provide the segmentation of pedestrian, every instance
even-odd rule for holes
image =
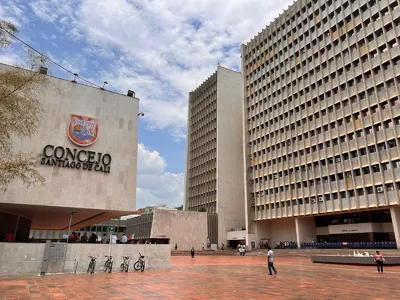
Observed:
[[[9,230],[5,237],[5,241],[8,242],[12,242],[13,240],[13,236],[14,238],[12,230]]]
[[[177,251],[178,247],[176,242],[175,245],[175,251]]]
[[[81,243],[87,243],[89,239],[86,232],[85,232],[81,239]]]
[[[102,243],[107,244],[108,243],[108,239],[106,235],[106,233],[104,233],[101,241]]]
[[[71,243],[75,243],[79,242],[79,238],[76,232],[74,232],[76,231],[72,232],[68,239],[68,242]]]
[[[376,251],[376,254],[374,256],[374,261],[377,265],[378,271],[378,273],[383,273],[383,263],[385,260],[383,256],[380,252],[381,251]]]
[[[90,237],[89,239],[89,243],[96,243],[98,238],[96,234],[96,233],[93,232]]]
[[[191,249],[191,255],[192,259],[193,259],[195,255],[195,251],[193,246]]]
[[[125,234],[124,232],[120,240],[120,242],[125,244],[125,242],[126,244],[128,240],[126,235]]]
[[[117,242],[117,237],[114,232],[111,237],[111,244],[116,244]]]
[[[224,249],[224,243],[221,243],[221,248],[223,252]]]
[[[273,275],[272,273],[272,269],[277,275],[277,272],[273,264],[274,258],[273,259],[274,254],[270,247],[268,247],[268,264],[269,274],[267,275]]]

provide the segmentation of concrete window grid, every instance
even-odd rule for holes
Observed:
[[[190,111],[188,132],[190,136],[189,149],[189,160],[188,208],[196,210],[200,208],[204,208],[209,212],[215,212],[216,206],[216,147],[217,93],[217,77],[215,73],[195,91],[191,93],[189,108]]]
[[[308,135],[312,132],[314,132],[311,142],[307,140],[307,146],[303,143],[302,147],[297,147],[293,148],[295,144],[290,144],[293,151],[305,152],[311,154],[310,148],[315,147],[317,160],[328,162],[329,159],[340,159],[340,167],[343,173],[338,173],[337,177],[348,176],[350,171],[353,169],[351,180],[346,179],[346,187],[348,187],[350,180],[354,189],[348,189],[348,193],[349,197],[356,197],[355,201],[344,199],[337,201],[337,208],[333,204],[329,205],[328,201],[335,202],[339,193],[343,197],[343,191],[347,191],[341,186],[337,182],[344,179],[335,178],[336,186],[331,182],[328,188],[323,184],[319,190],[316,188],[312,194],[300,193],[300,189],[297,189],[299,182],[305,189],[304,182],[325,183],[327,178],[332,179],[327,175],[334,175],[341,170],[337,167],[338,161],[334,164],[333,174],[328,174],[326,168],[325,173],[321,173],[321,168],[314,170],[314,174],[310,174],[306,171],[308,181],[296,182],[301,176],[296,175],[291,178],[287,174],[284,180],[272,178],[270,177],[279,175],[278,170],[290,171],[294,171],[294,165],[300,173],[302,168],[314,164],[310,154],[308,160],[296,157],[293,162],[284,166],[282,161],[279,167],[268,165],[267,172],[268,176],[264,176],[252,169],[253,174],[252,178],[253,182],[254,187],[261,184],[262,188],[254,188],[252,195],[257,197],[254,198],[256,207],[255,214],[255,219],[262,219],[280,216],[286,216],[303,214],[309,210],[305,211],[305,206],[307,201],[315,202],[311,208],[312,212],[324,212],[329,210],[346,209],[344,202],[348,201],[347,208],[360,208],[363,203],[357,196],[370,195],[371,187],[376,183],[375,191],[379,190],[374,199],[366,199],[366,206],[381,205],[386,205],[394,198],[396,205],[398,202],[398,185],[399,177],[396,170],[392,168],[386,171],[393,170],[388,175],[384,174],[385,181],[390,180],[383,189],[383,179],[378,176],[367,177],[362,175],[361,170],[374,164],[381,162],[381,168],[389,162],[396,164],[397,162],[393,160],[399,157],[398,148],[395,143],[398,136],[399,128],[392,124],[399,124],[399,107],[395,107],[398,100],[398,78],[394,80],[399,70],[397,63],[399,53],[397,45],[399,41],[397,40],[399,29],[397,28],[399,24],[398,20],[400,16],[397,1],[380,1],[379,4],[374,1],[369,1],[367,7],[365,8],[366,1],[353,2],[346,6],[347,1],[335,1],[339,11],[339,7],[343,7],[346,13],[339,21],[338,14],[340,11],[331,15],[333,20],[331,28],[326,31],[323,39],[314,45],[306,47],[312,43],[308,38],[309,43],[306,45],[300,43],[301,49],[297,46],[297,50],[308,48],[307,57],[300,56],[294,65],[289,59],[290,67],[286,69],[286,65],[282,65],[282,61],[287,55],[282,57],[282,51],[280,57],[276,54],[269,60],[273,63],[272,58],[276,61],[275,65],[269,66],[269,73],[259,67],[263,54],[262,50],[263,46],[258,45],[253,48],[253,55],[257,49],[258,58],[255,58],[246,53],[245,60],[246,71],[251,71],[250,76],[246,76],[246,81],[248,92],[249,110],[249,126],[253,125],[249,131],[251,152],[252,158],[251,165],[262,165],[265,169],[267,161],[271,164],[271,155],[266,155],[265,147],[260,143],[263,137],[259,134],[261,126],[261,131],[266,131],[266,121],[272,121],[271,118],[276,122],[270,122],[269,135],[275,131],[275,137],[270,139],[269,138],[268,149],[274,147],[273,151],[276,155],[274,157],[279,159],[288,154],[283,152],[287,144],[283,144],[296,138],[293,133],[297,133],[297,137]],[[377,149],[383,146],[382,141],[387,149],[392,148],[389,152],[383,153],[377,152],[376,157],[371,153],[364,159],[360,162],[361,158],[357,158],[359,163],[359,169],[353,167],[357,166],[356,161],[344,164],[345,160],[349,160],[350,148],[343,145],[343,142],[335,147],[325,149],[325,153],[321,153],[320,148],[315,145],[317,141],[324,140],[327,147],[331,136],[338,136],[336,140],[348,137],[351,133],[351,126],[343,126],[344,122],[348,120],[349,115],[353,118],[353,122],[357,130],[363,133],[372,131],[371,138],[367,139],[363,134],[358,138],[355,139],[352,145],[354,150],[358,149],[360,153],[368,153],[365,148],[368,146]],[[300,96],[295,99],[296,104],[291,101],[287,102],[286,98],[292,99],[283,93],[284,84],[291,82],[298,82],[298,78],[308,78],[308,85],[298,85],[297,91],[299,91]],[[312,64],[313,60],[308,57],[318,57],[321,59],[322,55],[318,55],[318,50],[322,53],[321,49],[325,49],[323,52],[327,55],[326,71],[320,68],[321,76],[317,78],[306,75],[313,68],[318,68],[322,61]],[[314,90],[320,90],[326,94],[326,91],[336,91],[337,97],[331,97],[331,99],[322,100],[320,95],[311,99],[310,97]],[[331,133],[332,129],[328,127],[329,131],[324,130],[324,135],[321,135],[322,128],[326,128],[327,123],[338,125],[344,127],[328,136],[325,132]],[[270,191],[272,188],[280,192],[285,191],[283,199],[275,194],[273,198],[265,197],[264,193]],[[269,108],[269,114],[267,110],[260,116],[260,111],[251,113],[258,104],[262,105],[264,99],[264,106]],[[318,117],[325,122],[319,126],[311,126],[309,117]],[[386,130],[380,134],[374,131],[379,124],[391,128],[386,134]],[[339,36],[336,23],[343,26],[351,24],[352,28],[346,27],[346,31]],[[273,50],[276,42],[276,34],[274,39],[265,39],[269,45],[269,50]],[[347,51],[349,57],[340,61],[340,54],[347,49],[351,49],[355,51]],[[383,69],[381,75],[372,72],[378,70],[376,66],[384,66],[385,76],[383,76]],[[273,77],[272,66],[278,71],[283,70],[277,80],[277,76]],[[344,79],[345,85],[339,85],[339,80],[336,80],[336,86],[332,86],[332,83],[336,77],[340,79]],[[294,194],[287,194],[288,187],[295,185]],[[341,65],[347,66],[346,72],[343,71],[339,76],[338,71]],[[258,164],[258,160],[254,153],[258,154],[262,153],[262,164]],[[348,83],[354,76],[358,83],[355,88],[354,81],[350,87]],[[358,65],[353,68],[348,69],[349,63],[358,61]],[[350,73],[354,69],[362,73],[361,77]],[[297,11],[296,15],[297,25],[301,24],[301,19]],[[325,106],[325,120],[322,114],[322,110],[317,107],[320,102],[320,108]],[[251,59],[255,59],[252,64],[258,67],[254,70],[250,68],[250,63]],[[363,20],[355,20],[352,24],[352,18],[354,19],[360,16],[363,13]],[[280,144],[283,146],[281,151],[275,150],[275,146]],[[371,118],[372,112],[378,113],[379,118]],[[260,97],[254,91],[254,87],[259,87]],[[383,87],[383,81],[389,82],[390,86]],[[266,79],[274,78],[270,84],[266,84]],[[308,99],[305,96],[304,90],[308,87]],[[306,27],[302,25],[303,35],[307,32]],[[306,62],[302,69],[295,66]],[[382,19],[385,22],[376,27],[376,22],[381,22]],[[371,40],[370,45],[375,47],[365,47],[369,40]],[[306,111],[300,113],[298,108],[300,106]],[[321,6],[329,6],[330,0]],[[371,92],[375,92],[378,98],[374,98]],[[341,103],[345,103],[347,100],[346,110]],[[368,16],[373,16],[374,20],[367,19]],[[316,49],[316,46],[322,46],[326,48]],[[266,177],[263,184],[258,182]],[[278,211],[282,206],[287,210]],[[361,65],[359,58],[365,59]],[[376,110],[378,100],[380,109]],[[256,134],[256,129],[258,134],[256,138],[251,136]],[[270,213],[267,215],[264,211],[268,209]],[[383,113],[382,104],[387,112]],[[320,39],[318,34],[314,40]],[[338,45],[328,47],[332,43]],[[365,117],[369,117],[368,121],[364,121]],[[356,10],[358,5],[362,10]],[[388,100],[390,100],[393,105],[389,105]],[[276,137],[280,137],[279,141],[276,141]],[[254,180],[258,180],[257,184],[254,184]],[[316,197],[320,196],[324,195],[322,199]],[[381,193],[386,197],[379,197]],[[297,207],[293,210],[293,203]],[[367,29],[363,26],[368,23]],[[331,38],[330,44],[326,41]],[[377,64],[373,65],[374,58]],[[321,131],[315,136],[317,130]],[[324,100],[326,105],[321,105]],[[265,31],[259,35],[265,35]],[[349,102],[350,98],[352,102],[350,106]],[[311,110],[315,107],[315,113]],[[389,75],[387,70],[392,71]],[[309,90],[311,85],[314,89]],[[299,124],[300,118],[303,123]],[[359,176],[362,180],[355,178]],[[308,70],[303,68],[308,66]],[[276,181],[279,180],[278,187]],[[295,199],[292,203],[293,195]],[[367,39],[363,40],[364,35]],[[330,68],[331,63],[334,67]],[[295,114],[292,112],[297,109]],[[272,103],[269,107],[266,105]],[[264,118],[265,115],[270,118]],[[293,71],[295,75],[293,79]],[[263,81],[259,80],[263,77]],[[330,82],[331,86],[327,86]],[[264,95],[260,92],[264,91]],[[268,116],[272,113],[272,117]],[[256,120],[256,124],[252,124]],[[253,162],[257,159],[257,163]],[[299,2],[293,5],[296,6]],[[327,112],[329,108],[329,115]],[[285,77],[286,74],[290,75]],[[272,168],[273,175],[271,173]]]

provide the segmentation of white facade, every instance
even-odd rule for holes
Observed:
[[[138,139],[138,107],[139,99],[49,76],[47,86],[39,98],[44,110],[42,121],[37,133],[30,139],[15,139],[14,149],[32,153],[37,156],[37,169],[46,181],[44,186],[25,187],[20,181],[13,181],[6,193],[0,195],[0,211],[7,213],[26,217],[32,221],[32,229],[43,229],[62,230],[68,227],[69,219],[72,212],[76,212],[71,221],[74,229],[106,220],[135,211],[136,201],[137,149]],[[99,120],[97,140],[90,146],[82,147],[72,142],[67,133],[71,113]],[[69,156],[69,163],[57,161],[57,165],[49,165],[56,156],[65,158],[68,152],[69,147],[71,153],[78,154],[75,158],[75,168],[71,168],[73,157]],[[91,171],[89,162],[95,161],[100,157],[99,152],[103,158],[108,154],[105,160],[97,166],[93,163]],[[0,71],[8,66],[0,65]],[[81,161],[79,170],[76,166]]]

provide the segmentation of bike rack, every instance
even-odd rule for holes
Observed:
[[[74,273],[72,274],[77,274],[77,270],[79,262],[79,260],[75,259],[74,262]]]

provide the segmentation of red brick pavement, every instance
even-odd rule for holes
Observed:
[[[124,273],[115,272],[111,274],[99,273],[94,274],[33,276],[0,276],[0,300],[23,299],[183,299],[325,299],[400,299],[399,281],[400,277],[400,267],[386,267],[383,274],[378,274],[374,267],[312,264],[308,258],[296,257],[276,257],[275,262],[278,274],[274,276],[267,276],[266,257],[256,256],[199,256],[194,259],[180,256],[171,258],[173,267],[169,270],[151,270],[143,272],[136,272]]]

